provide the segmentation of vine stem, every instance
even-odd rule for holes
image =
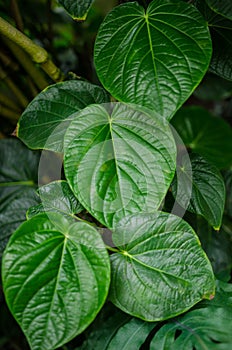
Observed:
[[[60,70],[52,61],[49,57],[47,51],[43,48],[37,45],[29,38],[2,18],[0,16],[0,33],[21,47],[25,51],[26,51],[34,62],[40,64],[42,69],[48,74],[53,81],[58,82],[63,80],[64,78],[63,74]]]

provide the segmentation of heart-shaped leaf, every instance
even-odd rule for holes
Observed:
[[[4,291],[7,303],[12,313],[24,332],[33,350],[55,349],[61,346],[83,331],[94,319],[104,303],[108,292],[110,277],[110,267],[108,254],[98,232],[88,224],[77,222],[72,223],[60,214],[54,213],[49,213],[49,218],[44,214],[40,214],[23,223],[11,237],[3,256],[3,265],[2,274]]]
[[[97,74],[104,87],[116,98],[120,101],[139,104],[147,107],[170,119],[174,113],[184,102],[188,98],[199,83],[207,70],[211,56],[211,41],[207,25],[198,10],[194,7],[181,1],[171,0],[155,0],[150,3],[146,11],[140,6],[136,2],[122,5],[113,9],[105,19],[99,30],[95,45],[95,51],[94,55]]]
[[[103,105],[92,105],[78,113],[68,129],[65,138],[65,150],[64,165],[66,177],[73,192],[84,207],[103,224],[110,228],[114,226],[114,222],[129,214],[146,210],[153,210],[159,207],[169,187],[174,175],[176,160],[176,151],[175,142],[168,124],[163,118],[158,118],[152,111],[142,108],[129,106],[119,103]]]
[[[194,106],[183,108],[177,112],[172,121],[172,123],[181,137],[186,146],[193,150],[195,152],[200,154],[210,162],[220,168],[224,168],[229,167],[232,163],[232,127],[222,119],[214,117],[206,110],[200,107]]]
[[[39,188],[39,195],[42,203],[32,207],[27,211],[27,218],[30,218],[40,213],[47,212],[45,213],[52,212],[58,212],[64,215],[75,217],[75,214],[77,214],[83,210],[83,208],[74,195],[71,190],[67,182],[65,181],[55,181],[50,183]]]
[[[91,104],[108,102],[109,98],[105,91],[101,87],[82,81],[73,80],[55,84],[47,88],[38,95],[36,97],[27,107],[19,120],[17,134],[20,139],[30,148],[35,149],[46,149],[58,152],[63,152],[63,137],[68,126],[73,118],[72,114]]]
[[[73,18],[73,19],[78,20],[85,20],[85,19],[92,4],[94,0],[58,0],[59,2]]]
[[[167,213],[158,212],[135,214],[121,220],[113,235],[114,244],[120,249],[118,253],[111,255],[112,273],[112,279],[110,293],[110,300],[122,310],[132,315],[148,321],[156,321],[166,319],[182,313],[204,298],[211,298],[214,293],[214,278],[211,266],[194,231],[185,221],[178,217]]]
[[[177,202],[184,208],[190,211],[203,216],[217,231],[220,228],[225,204],[225,187],[223,179],[220,173],[216,167],[209,163],[199,155],[192,153],[190,156],[191,163],[183,156],[177,168],[178,176],[177,178],[176,176],[172,186],[173,193],[175,197],[178,195]]]

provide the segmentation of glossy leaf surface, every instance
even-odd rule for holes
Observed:
[[[66,10],[75,20],[85,20],[86,17],[89,9],[91,6],[94,0],[58,0],[59,2]]]
[[[216,167],[209,163],[199,155],[192,153],[190,157],[191,164],[183,157],[178,165],[177,171],[178,173],[178,179],[176,176],[172,188],[175,198],[178,190],[178,203],[184,208],[190,211],[203,216],[215,229],[220,229],[225,201],[225,188],[224,181],[220,173]]]
[[[39,214],[21,225],[11,238],[3,256],[3,267],[2,272],[4,292],[9,308],[24,332],[28,340],[32,350],[54,349],[64,344],[80,333],[93,321],[103,304],[107,296],[110,278],[110,271],[109,258],[99,233],[90,225],[83,223],[72,223],[60,214],[50,213],[49,218],[44,214]]]
[[[208,67],[211,56],[211,40],[206,23],[196,8],[180,1],[160,0],[155,0],[150,3],[146,11],[140,6],[136,2],[122,5],[113,9],[105,19],[99,30],[95,45],[95,63],[98,76],[104,87],[119,101],[139,104],[154,110],[169,119],[191,94],[203,77]]]
[[[103,106],[95,105],[88,107],[76,115],[65,136],[65,150],[64,165],[66,178],[72,190],[82,205],[98,220],[109,228],[113,227],[115,222],[119,219],[135,212],[139,212],[158,208],[166,193],[174,175],[176,159],[176,153],[175,142],[168,124],[165,120],[157,117],[152,111],[117,103]]]
[[[58,152],[63,152],[63,137],[68,126],[73,118],[73,114],[91,104],[108,102],[109,98],[105,91],[99,87],[84,81],[73,80],[52,85],[40,93],[28,106],[23,113],[18,124],[18,136],[29,148],[36,149],[46,149]]]
[[[217,118],[212,115],[206,110],[200,107],[194,106],[183,108],[177,112],[172,121],[173,125],[179,134],[186,146],[195,152],[200,154],[210,162],[220,168],[224,168],[229,167],[232,163],[232,130],[229,124],[224,121],[223,119]]]
[[[113,239],[116,246],[120,247],[119,253],[111,254],[112,274],[112,279],[110,293],[110,300],[122,310],[132,315],[148,321],[156,321],[173,317],[187,310],[202,299],[211,297],[214,293],[214,278],[211,266],[204,252],[196,235],[191,227],[179,217],[165,213],[158,212],[154,213],[144,213],[136,214],[122,220],[113,235]]]
[[[75,214],[79,213],[83,208],[74,195],[71,190],[67,182],[65,181],[55,181],[40,187],[38,192],[42,203],[39,204],[30,208],[27,213],[27,217],[30,218],[40,213],[57,212],[61,213],[61,214],[70,216],[75,217]]]

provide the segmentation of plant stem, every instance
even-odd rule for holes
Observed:
[[[19,113],[17,114],[21,114],[21,111],[18,105],[10,98],[4,94],[0,92],[0,103],[5,106],[7,107],[11,106],[9,107],[14,111]]]
[[[119,250],[116,248],[114,248],[107,245],[105,245],[106,249],[113,252],[117,252],[118,254]]]
[[[20,116],[20,113],[18,113],[15,111],[4,106],[0,105],[0,114],[7,119],[8,119],[14,122],[17,122]]]
[[[50,84],[46,81],[46,80],[43,75],[39,70],[32,62],[30,58],[20,47],[10,40],[4,40],[5,43],[10,49],[19,62],[23,67],[28,74],[29,74],[33,81],[39,89],[40,90],[42,90]]]
[[[18,4],[17,0],[11,0],[11,9],[14,20],[17,28],[22,32],[23,32],[24,26],[23,27],[23,22],[20,11],[19,10]]]
[[[60,70],[51,60],[48,55],[47,51],[43,48],[37,45],[30,39],[2,18],[0,16],[0,33],[1,33],[16,44],[20,46],[23,50],[27,52],[31,58],[35,63],[41,64],[42,69],[50,76],[53,81],[57,82],[62,81],[64,77],[62,72]]]

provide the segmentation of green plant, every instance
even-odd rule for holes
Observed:
[[[223,54],[218,47],[218,31],[222,31],[225,41],[232,28],[230,2],[210,1],[152,0],[154,1],[128,2],[115,7],[106,17],[99,29],[94,48],[94,60],[101,87],[80,79],[67,80],[50,86],[35,97],[22,114],[17,126],[17,136],[32,152],[17,140],[5,140],[1,141],[0,204],[0,219],[5,225],[1,235],[3,289],[8,307],[23,331],[32,350],[57,349],[84,332],[85,336],[78,349],[194,349],[228,349],[232,346],[231,329],[231,276],[231,200],[232,130],[226,122],[199,106],[182,107],[202,80],[209,69],[223,78],[232,79],[230,68],[231,45],[226,45]],[[84,19],[93,1],[87,2],[68,0],[60,2],[75,19]],[[11,214],[17,207],[17,218]],[[217,237],[220,229],[222,241]],[[23,216],[27,209],[27,221]],[[225,249],[217,248],[224,243]],[[216,24],[224,22],[223,28]],[[52,181],[54,171],[57,179]]]

